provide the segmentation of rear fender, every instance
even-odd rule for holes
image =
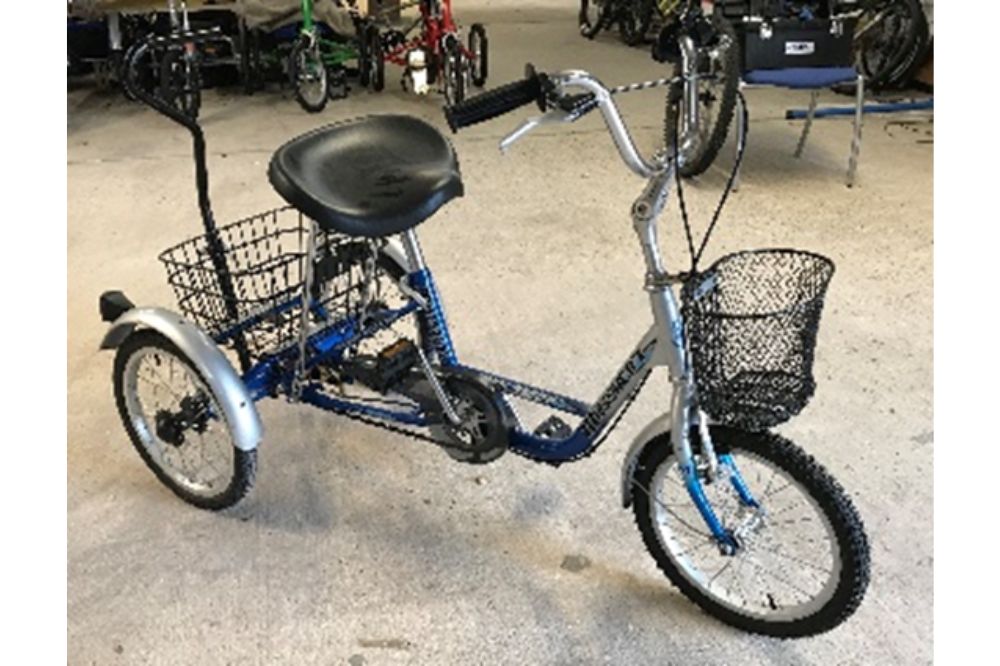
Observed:
[[[241,378],[212,339],[199,328],[179,315],[163,308],[148,307],[128,310],[116,319],[101,343],[101,349],[115,349],[137,329],[151,329],[161,334],[173,343],[196,367],[215,396],[234,437],[234,445],[241,450],[248,451],[256,449],[262,439],[263,428],[255,406]]]

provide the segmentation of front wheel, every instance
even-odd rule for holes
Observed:
[[[700,175],[710,167],[724,145],[733,118],[739,86],[739,59],[737,35],[732,24],[718,13],[711,16],[712,25],[718,36],[717,47],[699,53],[699,74],[703,75],[698,84],[698,103],[699,111],[698,126],[693,129],[697,136],[697,143],[685,154],[680,171],[682,176],[689,177]],[[675,134],[681,139],[682,114],[686,104],[683,98],[683,85],[675,84],[668,87],[664,125],[665,145],[673,147]],[[682,75],[680,62],[674,65],[673,77]]]
[[[644,542],[662,572],[688,597],[714,617],[743,630],[778,637],[798,637],[818,634],[837,627],[857,609],[868,586],[870,571],[869,548],[862,521],[844,490],[820,464],[793,443],[771,433],[751,433],[715,426],[710,430],[719,458],[721,468],[715,480],[701,482],[706,498],[722,525],[738,545],[734,553],[723,552],[690,497],[668,434],[652,439],[641,454],[633,479],[633,512]],[[758,505],[749,504],[739,490],[739,484]]]
[[[113,380],[116,403],[125,428],[138,454],[161,482],[182,499],[200,508],[218,510],[234,505],[248,493],[253,484],[256,471],[256,450],[244,451],[235,447],[232,431],[209,384],[187,356],[165,337],[155,331],[143,330],[130,335],[118,349],[114,363]]]
[[[317,42],[302,38],[296,44],[290,55],[290,74],[296,98],[301,107],[308,112],[315,113],[322,111],[327,103],[329,92],[329,85],[328,74]]]

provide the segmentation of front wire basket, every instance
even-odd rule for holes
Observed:
[[[812,371],[817,334],[826,291],[835,269],[833,261],[819,255],[795,250],[775,249],[740,252],[726,256],[687,282],[682,291],[683,309],[700,407],[717,422],[750,431],[764,430],[782,423],[802,411],[816,389]]]
[[[290,206],[250,217],[217,229],[222,263],[214,259],[209,235],[198,236],[162,252],[160,258],[167,270],[168,281],[175,293],[180,311],[219,342],[234,343],[241,336],[251,360],[277,353],[298,341],[301,323],[301,307],[311,221]],[[318,231],[310,320],[331,323],[356,314],[370,302],[370,295],[365,291],[378,284],[380,270],[374,260],[377,241],[363,240],[332,232]],[[227,295],[219,267],[227,273],[233,290]]]

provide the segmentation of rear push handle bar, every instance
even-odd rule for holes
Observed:
[[[658,158],[647,160],[638,151],[612,97],[612,92],[588,72],[577,70],[568,70],[552,74],[537,72],[529,63],[524,79],[503,85],[445,109],[446,120],[453,131],[492,119],[535,102],[544,114],[527,120],[501,141],[500,148],[504,151],[535,128],[545,124],[573,122],[594,110],[599,109],[621,157],[629,169],[641,177],[648,178],[664,170],[666,164]],[[582,93],[568,94],[566,88],[583,89]]]
[[[168,35],[151,35],[133,44],[125,56],[126,70],[124,80],[125,87],[129,94],[193,132],[200,132],[200,127],[194,119],[154,93],[147,92],[136,80],[138,64],[151,49],[160,49],[192,43],[199,45],[216,42],[220,43],[228,41],[217,26],[209,29],[193,31],[184,31]]]
[[[182,32],[166,36],[152,35],[134,44],[127,53],[125,59],[126,70],[124,80],[125,89],[134,97],[168,118],[188,129],[192,135],[199,207],[206,232],[211,236],[216,236],[216,229],[209,199],[208,175],[205,143],[202,129],[197,120],[164,99],[154,91],[150,92],[137,82],[138,67],[141,60],[153,49],[160,49],[192,42],[198,45],[224,40],[221,32],[217,27],[206,30]]]
[[[155,93],[145,90],[136,80],[138,64],[152,49],[163,49],[193,42],[197,45],[226,41],[218,27],[205,30],[185,31],[164,36],[152,35],[132,45],[126,55],[124,84],[127,91],[134,97],[189,130],[192,136],[198,203],[213,266],[218,276],[228,315],[237,319],[236,297],[223,245],[218,233],[210,201],[206,149],[203,131],[196,119],[188,115]],[[251,364],[243,336],[239,334],[234,341],[242,370],[246,371]]]

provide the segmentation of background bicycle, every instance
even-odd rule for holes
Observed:
[[[447,105],[463,101],[470,86],[482,87],[487,80],[489,69],[489,46],[485,26],[476,22],[468,30],[467,45],[463,42],[452,12],[452,0],[414,0],[399,5],[400,12],[416,5],[419,9],[419,16],[411,20],[404,19],[403,25],[397,27],[387,24],[377,11],[372,15],[378,36],[378,45],[374,36],[365,42],[369,45],[368,53],[372,61],[371,70],[380,69],[384,60],[403,68],[402,87],[419,95],[427,94],[437,84],[443,92]]]

